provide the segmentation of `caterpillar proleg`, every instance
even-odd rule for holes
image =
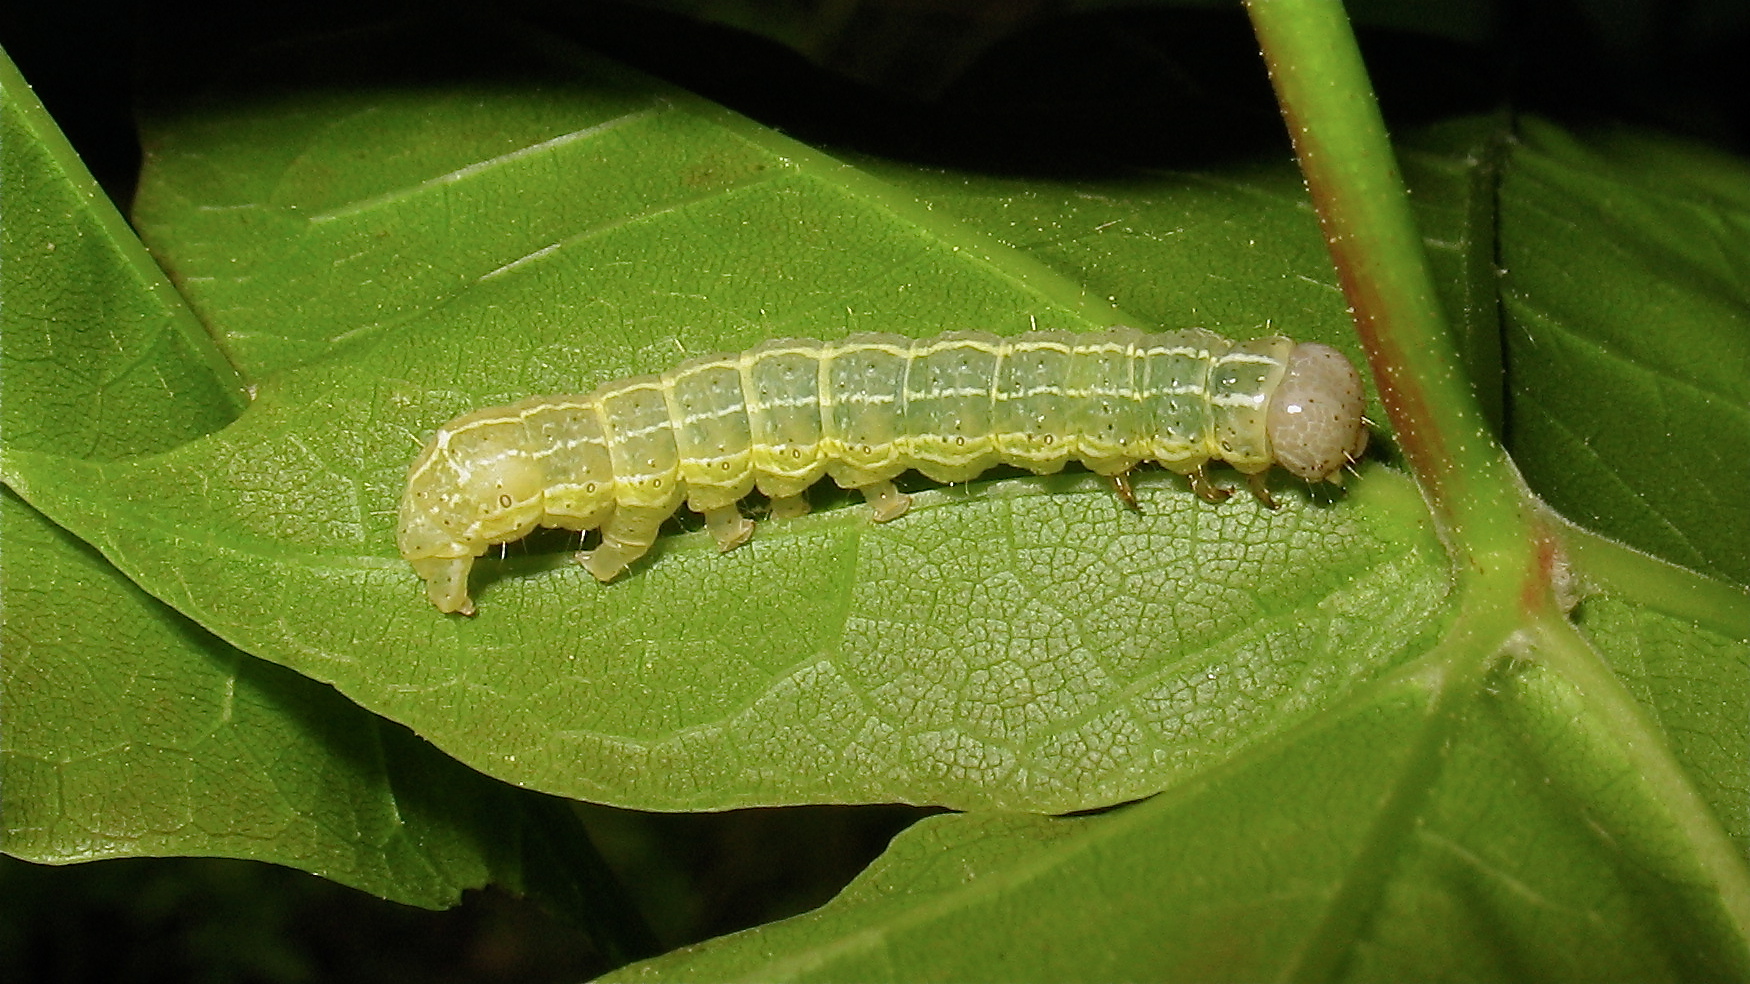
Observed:
[[[440,428],[411,468],[400,510],[398,544],[441,611],[473,614],[467,578],[475,557],[542,526],[601,531],[601,544],[576,558],[597,580],[610,581],[649,549],[662,522],[683,504],[700,513],[721,550],[730,550],[750,538],[754,524],[739,513],[737,501],[757,489],[772,499],[775,517],[806,513],[805,489],[824,476],[864,493],[878,522],[902,516],[911,502],[891,481],[909,468],[941,483],[965,482],[999,463],[1052,474],[1074,459],[1125,489],[1124,475],[1150,459],[1190,478],[1201,495],[1216,496],[1202,469],[1215,459],[1249,476],[1261,499],[1263,475],[1275,464],[1304,480],[1340,482],[1340,470],[1363,452],[1367,440],[1362,379],[1343,354],[1327,346],[1272,336],[1235,343],[1200,328],[1154,335],[1118,326],[1095,333],[1032,332],[1006,338],[979,332],[951,332],[925,339],[863,333],[835,341],[776,339],[744,352],[692,359],[664,373],[609,382],[587,395],[542,396],[462,415]]]

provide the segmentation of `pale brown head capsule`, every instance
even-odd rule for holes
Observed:
[[[1366,395],[1360,374],[1344,355],[1332,347],[1317,343],[1299,343],[1289,355],[1285,375],[1272,397],[1267,418],[1267,432],[1276,463],[1305,481],[1329,481],[1340,484],[1342,469],[1364,452],[1369,435],[1363,417]]]

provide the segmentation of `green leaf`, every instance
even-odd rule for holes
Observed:
[[[536,538],[480,565],[475,620],[439,616],[391,547],[402,472],[424,435],[453,413],[542,391],[569,391],[772,336],[1201,322],[1236,336],[1273,328],[1355,349],[1315,220],[1287,161],[1081,180],[1010,179],[832,156],[540,35],[395,27],[249,53],[202,100],[171,100],[152,120],[139,220],[161,261],[257,395],[225,430],[126,461],[9,440],[0,463],[6,483],[152,595],[237,648],[322,682],[492,775],[554,793],[659,809],[718,809],[762,803],[914,800],[980,810],[921,824],[827,909],[634,968],[629,975],[723,978],[1310,977],[1747,977],[1750,604],[1704,536],[1682,570],[1524,513],[1487,478],[1465,505],[1478,522],[1443,542],[1388,444],[1340,496],[1313,495],[1281,481],[1274,514],[1240,498],[1212,508],[1162,473],[1140,478],[1138,515],[1087,476],[989,475],[964,487],[922,489],[912,515],[878,528],[845,496],[819,489],[812,517],[764,524],[749,546],[723,556],[683,517],[630,576],[602,587],[567,563],[565,537]],[[1495,257],[1567,247],[1534,225],[1493,221],[1496,174],[1533,159],[1497,119],[1448,125],[1406,155],[1470,375],[1528,458],[1520,416],[1566,366],[1526,376],[1496,349]],[[1719,228],[1718,255],[1739,256],[1742,164],[1711,158],[1675,196]],[[1744,460],[1740,430],[1694,426],[1668,435],[1670,459]],[[1634,440],[1597,448],[1597,496],[1646,464]],[[1703,311],[1727,294],[1675,276],[1642,289]],[[1632,305],[1562,320],[1563,331],[1619,330]],[[1652,138],[1586,165],[1647,171]],[[1601,431],[1631,424],[1636,408],[1598,399],[1589,418]],[[1100,807],[1156,794],[1094,816],[1059,819],[991,812]],[[1608,213],[1611,199],[1583,181],[1572,214]],[[1494,527],[1549,536],[1477,552]],[[1509,329],[1536,343],[1541,323],[1508,304]],[[297,80],[340,65],[344,84],[323,92]],[[468,80],[418,66],[481,65]],[[1435,437],[1494,446],[1482,432]],[[7,411],[47,420],[42,402]]]
[[[1581,138],[1532,121],[1502,185],[1504,301],[1514,329],[1506,338],[1514,370],[1509,445],[1531,485],[1574,520],[1661,557],[1740,584],[1750,584],[1750,511],[1742,508],[1746,455],[1750,443],[1750,173],[1743,162],[1672,139],[1618,130]]]
[[[228,423],[245,403],[240,380],[207,339],[201,325],[111,205],[4,53],[0,53],[0,146],[0,183],[7,205],[0,233],[5,288],[4,327],[0,340],[6,399],[0,406],[0,437],[8,448],[35,448],[97,461],[167,449]]]
[[[4,850],[23,859],[59,863],[123,856],[205,855],[263,860],[293,866],[399,901],[435,908],[454,905],[463,890],[493,883],[537,894],[583,916],[615,895],[574,816],[560,802],[509,788],[465,768],[400,726],[365,712],[330,688],[238,650],[142,591],[91,548],[7,491],[0,501],[4,554],[4,672],[0,711],[7,725],[0,760],[5,789]],[[172,447],[226,422],[242,400],[235,376],[207,343],[195,319],[91,180],[10,64],[0,56],[7,208],[4,229],[6,450],[40,446],[102,459]],[[621,914],[602,913],[597,923],[635,942]]]
[[[552,67],[613,82],[569,102],[569,131],[500,113],[527,148],[467,164],[422,153],[437,118],[464,132],[480,123],[474,96],[426,89],[419,100],[361,85],[297,111],[371,126],[277,125],[291,109],[271,99],[225,114],[230,141],[175,126],[148,134],[155,164],[141,195],[152,237],[209,323],[243,325],[227,341],[262,382],[251,410],[226,432],[158,457],[110,465],[15,453],[7,457],[13,487],[83,535],[146,588],[235,645],[324,681],[489,774],[549,792],[649,810],[891,800],[966,808],[1087,809],[1146,795],[1300,721],[1424,647],[1439,623],[1446,581],[1413,494],[1389,473],[1372,476],[1350,498],[1314,499],[1285,484],[1286,509],[1271,514],[1244,496],[1211,508],[1166,473],[1144,476],[1136,515],[1088,476],[1009,478],[923,493],[903,521],[874,528],[861,507],[838,500],[806,520],[767,524],[749,547],[720,557],[701,534],[674,535],[627,579],[602,587],[558,556],[536,553],[484,565],[477,620],[437,616],[390,545],[401,474],[420,435],[455,412],[532,392],[569,390],[778,334],[830,337],[861,329],[1094,327],[1115,316],[1089,293],[1075,256],[1022,252],[887,184],[742,119],[580,55]],[[1135,298],[1152,324],[1183,324],[1167,301],[1196,291],[1212,307],[1198,319],[1249,336],[1282,310],[1312,338],[1342,316],[1319,268],[1318,240],[1286,162],[1247,184],[1171,175],[1114,182],[1100,190],[1110,204],[1077,218],[1085,236],[1105,236],[1110,262],[1141,271],[1158,254],[1156,229],[1181,231],[1187,251],[1220,238],[1237,209],[1296,249],[1264,259],[1276,276],[1209,287],[1209,271],[1188,266]],[[321,293],[334,318],[290,318],[314,272],[357,266],[357,242],[382,234],[393,243],[367,261],[473,273],[457,283],[398,277],[391,301],[380,269],[361,270],[356,291]],[[271,253],[247,244],[225,279],[198,265],[221,244],[296,225]],[[302,181],[304,166],[372,153],[369,182]],[[274,173],[267,201],[225,187],[203,200],[212,174]],[[1090,188],[1038,183],[1029,193],[1062,214]],[[573,203],[525,224],[511,221],[536,200]],[[254,320],[269,310],[302,339],[297,347]],[[505,210],[454,219],[462,200]],[[312,362],[303,346],[318,341],[332,352]],[[1400,615],[1374,619],[1384,596]]]
[[[7,547],[5,650],[5,851],[33,861],[62,863],[108,857],[193,855],[245,858],[289,865],[402,902],[440,909],[457,903],[463,889],[494,883],[523,891],[604,894],[604,884],[561,884],[589,873],[573,858],[582,830],[560,804],[489,781],[437,752],[406,729],[363,712],[329,688],[240,652],[145,595],[94,552],[6,492],[0,510]],[[106,613],[94,626],[90,612]]]
[[[1591,760],[1593,716],[1584,698],[1543,667],[1502,661],[1482,691],[1469,691],[1432,661],[1387,680],[1295,736],[1141,803],[1083,819],[976,813],[932,818],[915,825],[835,900],[812,913],[670,953],[607,976],[616,981],[1110,980],[1737,979],[1747,971],[1742,952],[1716,946],[1735,930],[1684,852],[1637,851],[1598,826],[1575,822],[1575,810],[1619,813],[1632,780],[1616,762]]]

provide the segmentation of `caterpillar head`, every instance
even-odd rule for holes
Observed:
[[[1340,351],[1320,343],[1300,343],[1289,354],[1285,375],[1272,397],[1267,416],[1267,433],[1276,462],[1294,475],[1309,482],[1328,481],[1340,485],[1342,468],[1359,458],[1367,446],[1368,432],[1363,417],[1366,393],[1358,371]]]

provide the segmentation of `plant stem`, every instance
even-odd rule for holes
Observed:
[[[1399,444],[1460,567],[1486,570],[1524,563],[1527,544],[1537,539],[1517,475],[1489,429],[1461,365],[1384,124],[1354,36],[1339,0],[1247,0],[1247,6],[1350,308]],[[1522,522],[1501,522],[1510,515]]]

